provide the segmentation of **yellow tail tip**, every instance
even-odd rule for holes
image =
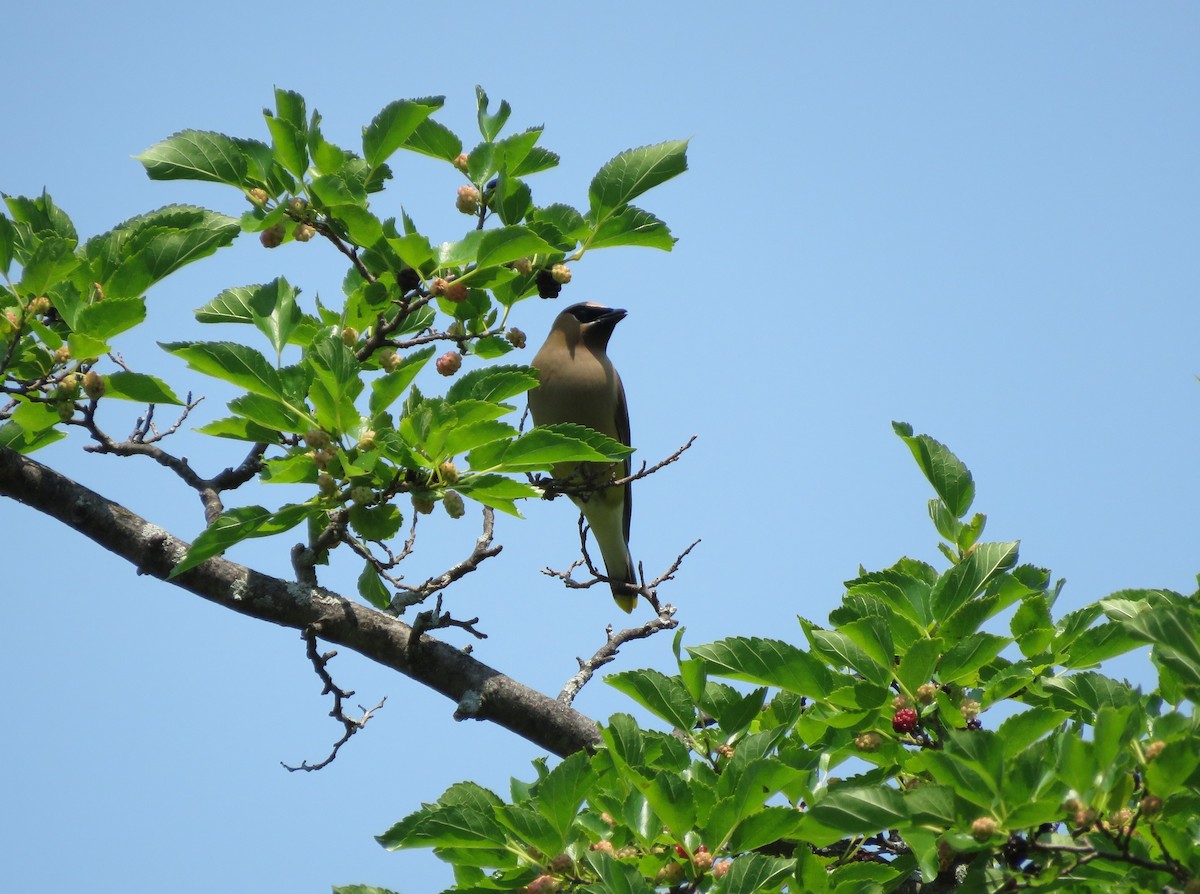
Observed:
[[[613,597],[618,607],[627,613],[632,613],[637,604],[638,596],[634,594],[620,593],[614,592]]]

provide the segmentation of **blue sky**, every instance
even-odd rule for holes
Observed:
[[[704,540],[667,591],[693,644],[735,634],[801,638],[796,614],[823,622],[847,578],[907,555],[938,561],[925,504],[930,491],[889,426],[897,418],[947,443],[974,471],[990,539],[1022,539],[1022,558],[1068,579],[1057,614],[1129,586],[1195,589],[1200,392],[1198,212],[1200,205],[1200,9],[1189,3],[919,4],[566,5],[358,4],[344,12],[301,0],[250,14],[242,4],[23,4],[5,13],[8,90],[0,106],[0,191],[34,195],[45,186],[88,236],[157,206],[185,200],[237,215],[239,197],[215,186],[149,182],[131,155],[188,126],[265,139],[260,111],[277,85],[300,91],[322,112],[328,137],[352,147],[362,126],[391,99],[446,94],[442,120],[472,142],[475,83],[513,104],[512,127],[540,124],[562,167],[532,179],[535,201],[583,203],[594,170],[622,148],[691,137],[689,173],[642,198],[681,240],[672,254],[636,249],[588,254],[562,297],[627,307],[611,351],[628,387],[637,457],[654,461],[698,433],[686,459],[637,487],[632,550],[655,573],[696,536]],[[0,663],[10,693],[0,748],[0,887],[13,890],[326,891],[330,884],[373,883],[408,893],[441,890],[450,875],[426,854],[386,854],[371,838],[454,781],[469,777],[504,793],[511,775],[528,778],[537,749],[494,727],[453,723],[449,702],[346,652],[331,669],[367,705],[388,694],[387,706],[326,772],[293,776],[278,764],[322,757],[337,734],[296,634],[249,621],[151,581],[19,505],[0,501],[9,632]],[[574,515],[561,500],[499,523],[503,554],[450,596],[453,610],[482,616],[478,657],[533,686],[553,693],[620,617],[600,592],[567,592],[537,571],[573,559]],[[208,396],[196,423],[222,415],[224,396],[154,347],[151,340],[222,337],[195,324],[190,313],[224,288],[286,276],[308,295],[336,295],[344,267],[316,242],[265,252],[251,236],[154,290],[149,323],[119,342],[128,361]],[[74,437],[38,456],[185,538],[200,530],[199,502],[153,464],[85,455]],[[403,160],[380,210],[408,209],[437,241],[461,236],[453,171],[417,157]],[[469,550],[475,524],[439,519],[425,528],[410,575],[434,574]],[[212,472],[239,458],[226,445],[183,433],[175,447]],[[239,548],[230,558],[286,574],[287,537]],[[664,637],[628,647],[614,668],[669,667],[669,641]],[[530,301],[514,315],[534,349],[563,303]],[[576,704],[599,718],[625,705],[597,680]],[[356,567],[334,567],[322,583],[352,593]],[[1140,655],[1110,672],[1148,682]],[[279,491],[256,492],[246,502],[285,500]]]

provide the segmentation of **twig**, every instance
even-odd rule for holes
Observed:
[[[674,618],[676,609],[669,604],[659,608],[657,617],[639,627],[628,628],[614,634],[612,625],[606,626],[606,643],[590,658],[585,661],[578,657],[579,671],[568,680],[558,696],[558,701],[569,706],[579,692],[599,668],[613,661],[619,652],[619,648],[628,642],[639,639],[643,639],[661,631],[675,628],[679,624]]]
[[[597,480],[593,479],[581,480],[578,474],[566,479],[557,479],[546,476],[529,475],[529,481],[543,491],[543,499],[552,499],[561,494],[584,497],[589,496],[597,490],[608,487],[621,487],[649,476],[678,460],[694,444],[698,436],[693,434],[688,441],[673,453],[659,462],[649,467],[644,462],[638,472],[613,480]]]
[[[375,707],[368,709],[358,706],[363,713],[359,718],[348,717],[343,711],[343,701],[353,696],[354,692],[340,689],[334,682],[327,669],[328,662],[338,654],[335,650],[320,655],[317,650],[317,635],[314,627],[305,627],[302,636],[307,644],[307,654],[324,686],[321,695],[332,694],[334,703],[329,715],[343,724],[344,734],[333,746],[329,755],[323,760],[315,764],[310,764],[305,760],[300,766],[290,766],[281,761],[281,765],[290,772],[301,770],[310,772],[322,769],[335,759],[341,747],[356,733],[364,727],[376,711],[380,710],[386,702],[386,695]]]
[[[477,569],[483,561],[500,553],[503,549],[502,545],[493,545],[494,525],[494,510],[490,507],[483,507],[483,529],[468,557],[456,564],[439,576],[430,578],[420,585],[413,587],[401,587],[393,599],[388,612],[398,617],[408,607],[419,603],[458,580]],[[433,626],[424,629],[435,629]]]

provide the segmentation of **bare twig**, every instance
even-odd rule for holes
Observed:
[[[646,638],[661,631],[675,628],[679,624],[674,618],[676,609],[669,604],[659,608],[657,617],[643,625],[614,632],[612,625],[606,626],[606,643],[588,660],[577,658],[580,670],[568,680],[558,696],[560,702],[569,705],[598,669],[614,660],[621,646],[630,641]]]
[[[309,586],[317,586],[315,566],[322,560],[320,555],[344,539],[349,510],[341,509],[329,513],[330,521],[326,528],[307,546],[301,543],[294,546],[291,551],[291,558],[296,577],[299,582]]]
[[[321,695],[332,694],[334,703],[329,715],[343,724],[344,734],[333,746],[329,755],[323,760],[315,764],[310,764],[305,760],[300,766],[290,766],[281,761],[281,765],[290,772],[302,770],[311,772],[322,769],[335,759],[341,747],[356,733],[364,727],[376,711],[380,710],[386,702],[385,696],[374,708],[368,709],[358,706],[363,713],[360,718],[351,718],[344,713],[343,702],[353,696],[354,692],[340,689],[334,682],[327,669],[328,662],[338,654],[335,650],[320,655],[317,650],[317,636],[313,627],[308,627],[301,633],[307,644],[307,654],[324,686]]]
[[[500,553],[503,549],[502,545],[493,545],[494,525],[494,510],[490,507],[483,507],[483,531],[477,539],[470,555],[437,577],[432,577],[416,587],[401,587],[393,599],[389,611],[393,615],[400,616],[407,607],[421,603],[430,596],[446,588],[451,584],[477,569],[483,561]]]
[[[602,480],[595,478],[582,478],[577,474],[565,479],[557,479],[546,476],[529,475],[529,480],[542,491],[544,499],[552,499],[561,494],[586,498],[599,489],[610,487],[621,487],[649,476],[678,460],[694,444],[698,436],[694,435],[676,451],[652,466],[647,466],[645,462],[638,471],[628,476],[612,480]]]

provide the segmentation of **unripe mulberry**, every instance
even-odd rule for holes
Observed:
[[[351,488],[350,495],[351,500],[356,504],[363,505],[370,503],[375,498],[375,493],[373,489],[366,485],[356,485]]]
[[[735,749],[730,745],[726,743],[722,743],[716,747],[716,752],[721,758],[730,759],[734,757],[736,753]]]
[[[898,733],[911,733],[916,727],[918,723],[918,714],[913,708],[904,708],[895,712],[892,721],[893,729]]]
[[[269,200],[269,195],[266,190],[259,188],[254,188],[248,191],[247,196],[248,201],[258,206],[263,206]]]
[[[655,883],[672,885],[680,881],[684,875],[682,864],[672,862],[666,864],[655,874]]]
[[[732,864],[732,860],[727,860],[714,864],[712,871],[713,878],[718,880],[724,877],[728,872]]]
[[[304,438],[305,443],[310,447],[314,449],[320,449],[328,446],[331,442],[329,434],[321,429],[312,429],[305,433]]]
[[[561,285],[569,283],[572,276],[570,268],[567,265],[559,263],[554,265],[551,269],[551,275],[555,282]]]
[[[451,484],[456,483],[460,477],[457,469],[453,462],[449,461],[441,462],[438,470],[442,481]]]
[[[456,206],[459,211],[468,215],[473,215],[477,213],[479,209],[480,193],[476,187],[471,185],[464,185],[459,187],[457,193]]]
[[[979,702],[972,699],[963,699],[960,705],[960,711],[965,720],[970,721],[975,720],[978,716],[982,707]]]
[[[101,376],[93,370],[89,370],[83,377],[83,389],[86,395],[92,400],[97,400],[104,394],[105,388],[105,384]]]
[[[1155,760],[1163,751],[1166,743],[1160,740],[1156,740],[1149,743],[1146,747],[1144,752],[1146,761],[1149,762]]]
[[[455,303],[460,303],[468,297],[469,290],[466,283],[456,281],[448,284],[444,293],[444,297],[448,300]]]
[[[1146,816],[1152,817],[1158,814],[1162,810],[1163,802],[1160,797],[1153,795],[1147,795],[1141,799],[1140,804],[1141,813]]]
[[[7,310],[4,315],[10,326],[15,329],[19,328],[21,324],[21,318],[19,313],[14,310]]]
[[[543,299],[552,299],[557,298],[563,287],[554,278],[550,271],[546,269],[538,270],[535,282],[538,294]]]
[[[461,368],[462,360],[462,355],[454,351],[449,351],[437,359],[435,365],[438,373],[444,376],[452,376]]]
[[[376,432],[372,429],[365,429],[359,437],[357,447],[362,450],[370,450],[375,448],[377,444],[377,437]]]
[[[419,497],[414,494],[411,498],[412,504],[416,513],[427,515],[433,512],[435,505],[434,501],[425,497]]]
[[[343,343],[348,347],[353,347],[357,342],[359,335],[358,330],[352,327],[345,327],[342,331],[341,336]]]
[[[705,872],[712,868],[714,864],[714,856],[706,851],[698,850],[693,859],[693,863],[699,872]]]
[[[430,293],[435,297],[440,297],[444,295],[449,284],[445,278],[437,277],[432,280],[430,287]]]
[[[29,303],[29,310],[36,315],[41,315],[47,313],[51,308],[51,303],[48,297],[43,295],[35,298]]]
[[[870,753],[876,751],[882,743],[882,738],[877,732],[869,731],[860,734],[854,739],[855,747],[860,751]]]
[[[611,814],[606,811],[601,813],[600,817],[601,821],[610,827],[616,827],[616,820]]]
[[[468,169],[469,159],[469,155],[466,153],[460,153],[452,162],[455,167],[462,172],[466,173]]]
[[[614,854],[614,848],[611,842],[607,840],[601,840],[590,845],[590,850],[609,854],[610,856]]]
[[[327,472],[321,471],[317,476],[317,482],[319,490],[322,496],[330,498],[337,494],[337,484],[331,475]]]
[[[448,491],[443,499],[443,505],[447,513],[451,518],[456,519],[463,517],[465,514],[465,507],[463,499],[456,491]]]
[[[560,889],[560,883],[558,879],[549,875],[544,875],[536,878],[526,886],[526,891],[530,894],[552,894]]]
[[[616,859],[625,859],[636,858],[640,856],[640,852],[636,847],[630,846],[626,846],[617,850],[615,853]]]
[[[73,400],[78,394],[82,377],[77,374],[67,374],[60,382],[56,394],[57,398],[63,400]]]
[[[272,249],[281,245],[284,240],[286,232],[284,225],[279,223],[260,232],[259,236],[260,242],[265,248]]]
[[[930,683],[926,683],[918,687],[916,694],[917,699],[921,704],[926,705],[932,704],[936,697],[937,687]]]
[[[548,866],[549,870],[554,873],[560,875],[569,871],[574,867],[574,862],[570,855],[564,853],[560,853],[550,860]]]
[[[995,819],[989,816],[982,816],[973,821],[971,828],[971,835],[977,841],[982,842],[987,840],[997,831],[997,824]]]
[[[307,201],[301,197],[293,197],[288,203],[287,207],[289,212],[294,215],[302,215],[305,211],[307,207]]]
[[[55,363],[62,364],[67,363],[71,358],[71,352],[68,346],[64,345],[56,349],[53,356]]]
[[[389,348],[381,352],[379,360],[381,366],[386,372],[390,373],[395,371],[400,366],[402,359],[394,350]]]
[[[897,695],[892,702],[892,706],[894,710],[899,710],[910,706],[908,698],[903,695]]]
[[[296,241],[304,243],[310,241],[316,232],[315,228],[311,225],[307,223],[301,223],[296,225],[293,231],[293,237]]]
[[[506,333],[506,339],[510,344],[519,349],[523,349],[526,345],[526,335],[521,329],[514,327],[510,327]]]
[[[55,404],[55,409],[58,416],[61,421],[65,422],[71,419],[74,414],[74,405],[69,402],[63,402]]]
[[[533,270],[533,266],[532,259],[528,257],[523,257],[511,262],[509,266],[516,272],[521,275],[529,275]]]

